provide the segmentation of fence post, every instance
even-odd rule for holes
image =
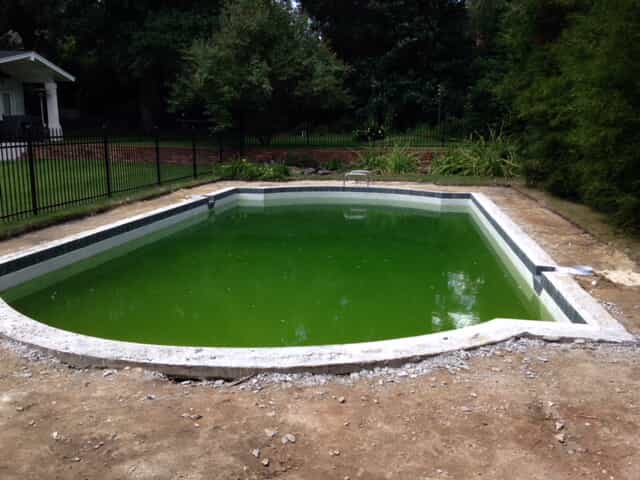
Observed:
[[[112,195],[112,180],[110,160],[109,149],[109,142],[106,124],[103,128],[103,141],[104,155],[105,169],[107,185],[107,193],[110,198]]]
[[[446,128],[448,116],[445,113],[443,123],[441,127],[441,133],[442,137],[441,139],[441,143],[443,147],[446,145]]]
[[[217,134],[218,146],[218,162],[222,164],[223,158],[223,143],[222,132],[218,132]]]
[[[195,126],[192,126],[192,150],[193,172],[193,177],[196,178],[198,174],[197,169],[197,160],[196,139],[196,133]]]
[[[37,189],[36,174],[35,161],[33,147],[33,140],[32,136],[31,125],[25,125],[27,141],[27,149],[29,168],[30,185],[31,193],[32,210],[34,215],[38,215],[38,194]]]
[[[157,184],[160,185],[161,183],[161,177],[160,160],[159,131],[156,125],[153,129],[154,133],[155,153],[156,166],[157,180]]]

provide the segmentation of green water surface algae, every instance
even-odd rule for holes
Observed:
[[[125,246],[33,281],[3,295],[16,310],[51,326],[98,337],[154,344],[241,347],[319,345],[372,341],[419,335],[464,327],[497,318],[542,319],[539,301],[527,287],[519,286],[468,213],[440,213],[417,209],[363,206],[309,205],[264,208],[240,207],[192,221],[170,234],[161,234],[138,244]]]

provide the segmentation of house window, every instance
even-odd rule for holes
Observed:
[[[10,93],[1,93],[1,99],[0,105],[1,103],[2,110],[0,113],[3,115],[12,115],[13,113],[12,102],[12,97]]]

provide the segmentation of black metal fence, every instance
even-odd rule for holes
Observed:
[[[460,129],[442,122],[438,125],[421,125],[410,129],[386,131],[381,127],[373,127],[365,128],[354,131],[342,132],[332,131],[325,128],[315,128],[302,126],[285,132],[264,134],[254,133],[247,133],[243,138],[245,147],[267,147],[290,148],[300,147],[319,148],[360,148],[369,146],[386,147],[397,145],[419,148],[432,147],[441,147],[453,142],[460,142],[464,137]]]
[[[21,135],[5,136],[0,139],[0,219],[10,221],[52,211],[63,207],[82,204],[124,193],[177,181],[212,174],[214,164],[221,154],[217,141],[194,129],[170,135],[161,135],[157,130],[154,135],[140,136],[114,136],[105,130],[93,135],[63,135],[55,131],[44,137],[33,133],[27,128]]]
[[[441,147],[460,139],[450,134],[444,123],[435,127],[423,126],[400,132],[387,132],[373,129],[344,133],[302,127],[278,134],[261,134],[233,131],[213,134],[210,125],[202,123],[183,123],[170,133],[156,128],[152,134],[121,134],[102,128],[81,134],[37,129],[24,127],[17,134],[0,136],[0,221],[12,221],[70,206],[91,202],[116,195],[190,178],[213,174],[215,163],[236,156],[246,156],[258,158],[273,158],[279,155],[264,155],[264,151],[306,149],[337,149],[348,150],[366,147],[388,147],[399,145],[415,148]]]

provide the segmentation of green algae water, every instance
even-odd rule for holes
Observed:
[[[113,250],[32,281],[2,294],[15,309],[50,326],[102,338],[168,345],[253,347],[316,345],[363,342],[420,335],[464,327],[497,318],[544,319],[537,297],[526,287],[518,284],[468,213],[440,213],[414,209],[373,206],[306,205],[302,206],[238,207],[182,225],[175,232],[157,235]]]

